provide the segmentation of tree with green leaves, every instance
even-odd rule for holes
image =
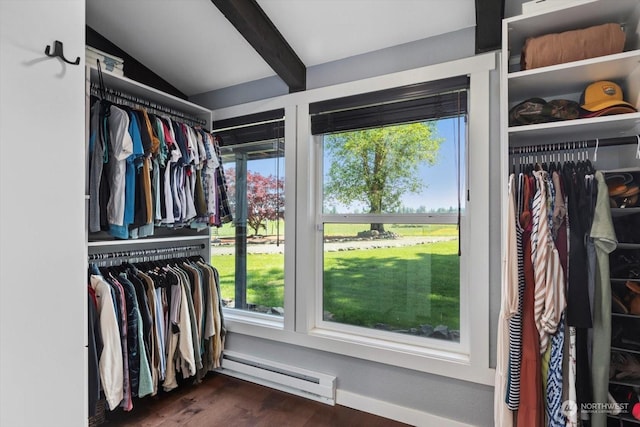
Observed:
[[[424,122],[398,125],[325,135],[323,144],[330,163],[325,184],[325,200],[336,202],[349,206],[354,203],[364,203],[371,214],[394,212],[399,209],[402,194],[417,193],[426,186],[419,178],[418,171],[420,164],[433,165],[437,163],[439,148],[444,139],[437,136],[434,122]],[[372,223],[370,229],[384,233],[384,224]]]

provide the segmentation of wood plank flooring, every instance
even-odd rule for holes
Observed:
[[[405,424],[342,406],[331,406],[321,403],[220,374],[211,374],[198,385],[182,385],[168,393],[161,393],[155,397],[147,397],[135,400],[133,412],[125,413],[119,410],[107,413],[107,421],[104,426],[165,427],[174,426],[206,427],[281,426],[329,427],[352,426],[383,427],[405,426]]]

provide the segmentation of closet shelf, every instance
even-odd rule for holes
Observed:
[[[509,87],[509,103],[520,102],[528,98],[537,97],[545,98],[547,101],[560,98],[562,94],[582,93],[588,84],[600,80],[624,81],[636,70],[640,67],[640,49],[627,52],[545,67],[511,73],[507,76]]]
[[[526,146],[544,141],[544,144],[572,141],[593,140],[597,138],[613,138],[630,136],[640,134],[640,112],[591,118],[579,119],[529,125],[509,127],[508,131],[511,147]]]
[[[536,13],[521,15],[506,19],[509,55],[519,57],[526,38],[588,27],[609,22],[625,23],[633,16],[638,0],[621,0],[611,1],[581,0],[564,7],[549,9]],[[629,29],[634,31],[635,26]]]
[[[201,240],[209,240],[211,236],[207,235],[202,235],[198,236],[178,236],[172,237],[150,238],[123,240],[95,241],[88,242],[88,246],[91,247],[116,246],[117,245],[138,245],[142,243],[155,243],[172,242]]]

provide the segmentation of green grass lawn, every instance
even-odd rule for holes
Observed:
[[[451,329],[459,329],[459,264],[457,240],[414,246],[325,253],[324,292],[324,311],[332,313],[334,321],[371,328],[380,322],[394,329],[407,329],[424,324],[445,324]]]
[[[284,307],[284,254],[247,254],[247,302],[268,307]],[[219,271],[221,294],[224,299],[234,299],[235,291],[235,256],[228,255],[212,256],[212,265]]]
[[[324,311],[332,313],[332,321],[367,327],[382,323],[394,328],[406,329],[423,324],[445,324],[451,329],[459,329],[459,259],[457,255],[458,244],[455,240],[414,246],[333,252],[325,252],[324,259],[325,268],[324,279],[325,288]],[[248,254],[247,259],[248,278],[247,289],[247,302],[270,307],[283,307],[284,283],[283,254]],[[234,299],[234,256],[214,256],[211,263],[219,270],[222,296],[227,299]],[[448,233],[451,226],[445,226],[441,233]]]

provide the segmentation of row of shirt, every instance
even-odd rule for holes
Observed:
[[[142,109],[134,109],[127,106],[114,104],[94,98],[91,109],[89,151],[89,232],[106,231],[114,237],[124,239],[151,236],[157,226],[176,228],[186,227],[199,228],[207,226],[219,226],[232,220],[227,197],[226,185],[218,141],[204,129],[152,114]]]
[[[89,277],[89,413],[95,413],[95,406],[102,393],[111,411],[120,406],[126,411],[133,409],[133,398],[155,395],[160,387],[166,392],[176,388],[180,379],[192,378],[197,383],[210,371],[220,367],[226,332],[224,325],[217,270],[198,257],[107,267],[90,266]]]
[[[603,173],[570,162],[550,170],[541,169],[511,175],[509,179],[506,251],[503,265],[502,298],[498,329],[498,350],[494,412],[496,426],[577,426],[590,417],[591,426],[606,426],[606,414],[586,413],[563,410],[563,402],[574,402],[579,409],[583,403],[608,403],[608,376],[610,337],[610,310],[609,253],[615,250],[617,242],[611,218],[608,190]]]

